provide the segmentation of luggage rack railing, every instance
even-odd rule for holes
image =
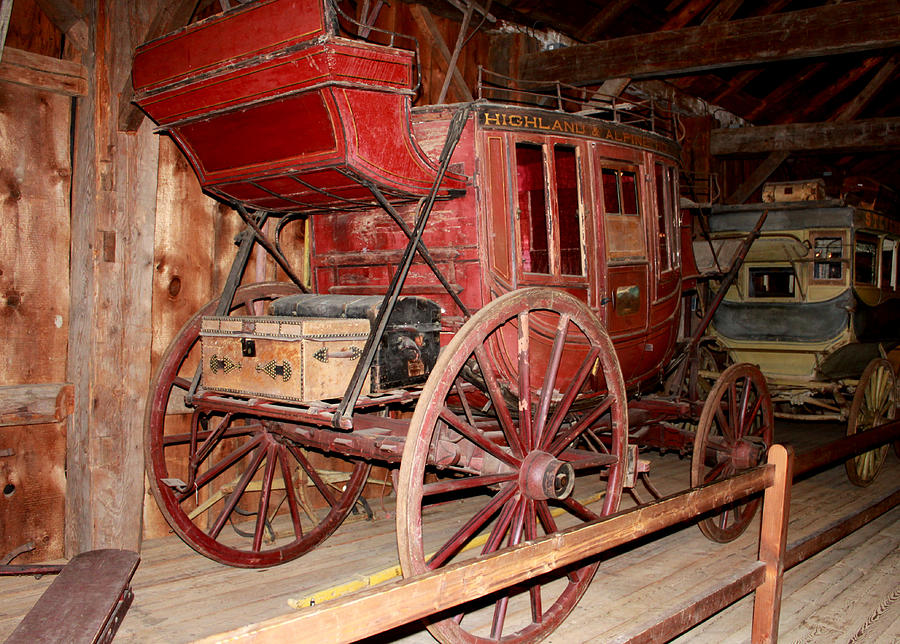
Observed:
[[[549,90],[546,82],[529,81],[504,75],[478,66],[477,96],[479,100],[501,100],[506,103],[516,104],[528,107],[536,107],[589,117],[637,128],[672,138],[677,134],[675,115],[668,102],[655,99],[637,99],[603,94],[589,88],[570,85],[556,81]]]
[[[355,27],[355,31],[344,28],[353,37],[380,45],[384,44],[374,40],[369,36],[373,32],[384,35],[388,38],[387,47],[396,47],[396,40],[400,39],[412,43],[412,49],[415,54],[415,81],[412,91],[416,94],[421,87],[421,81],[422,77],[420,49],[418,40],[412,36],[376,27],[373,25],[365,24],[344,12],[335,0],[329,0],[327,5],[335,14],[347,23]]]

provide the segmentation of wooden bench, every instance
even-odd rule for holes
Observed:
[[[140,560],[139,554],[125,550],[104,549],[85,552],[76,556],[68,563],[7,640],[6,644],[27,644],[56,642],[69,644],[80,643],[104,643],[112,640],[133,599],[130,583]]]

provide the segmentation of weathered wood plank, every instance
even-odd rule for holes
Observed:
[[[900,147],[900,118],[879,118],[841,123],[801,123],[733,129],[716,129],[711,132],[710,151],[715,157],[736,154],[747,155],[768,152],[862,150],[890,150]]]
[[[68,380],[76,384],[76,410],[69,428],[69,463],[67,485],[67,550],[70,554],[105,547],[139,549],[143,487],[142,414],[134,412],[145,398],[149,377],[151,283],[156,195],[157,141],[149,125],[132,135],[117,135],[114,90],[130,72],[131,55],[151,7],[132,7],[119,3],[87,2],[86,9],[93,42],[84,55],[90,76],[89,95],[78,110],[75,131],[76,174],[73,195],[73,231],[71,257],[72,310]]]
[[[74,385],[65,383],[48,383],[48,384],[0,386],[0,427],[9,426],[39,424],[64,421],[74,410]]]
[[[557,80],[573,84],[587,84],[618,77],[641,78],[676,73],[698,72],[717,68],[848,53],[894,47],[900,42],[900,6],[896,0],[861,0],[855,2],[675,30],[630,36],[533,54],[523,59],[520,77],[530,80],[551,82]]]
[[[0,64],[0,80],[70,96],[84,96],[87,92],[87,80],[85,67],[77,62],[49,57],[5,46]]]

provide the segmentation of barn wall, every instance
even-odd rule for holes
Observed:
[[[0,323],[4,342],[0,346],[0,396],[8,401],[16,397],[24,406],[37,403],[30,385],[65,382],[69,312],[69,284],[68,277],[70,160],[68,139],[71,98],[4,82],[0,84],[0,241]],[[16,559],[17,564],[62,557],[65,489],[66,423],[60,422],[15,425],[14,410],[9,410],[12,416],[0,425],[0,557],[30,542],[35,548]]]

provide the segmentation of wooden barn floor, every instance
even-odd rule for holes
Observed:
[[[185,642],[291,612],[287,602],[397,564],[392,507],[389,498],[385,503],[373,502],[375,521],[350,520],[315,551],[289,564],[266,570],[241,570],[222,566],[196,554],[175,537],[147,541],[133,584],[135,599],[119,631],[117,642]],[[896,508],[844,540],[786,573],[780,628],[781,642],[833,642],[900,643],[900,509]],[[692,525],[626,550],[603,562],[589,590],[570,616],[547,641],[552,643],[607,642],[651,619],[670,602],[699,593],[718,575],[726,575],[739,563],[755,558],[757,525],[731,544],[713,544]],[[789,542],[820,529],[838,517],[896,490],[900,484],[900,460],[891,452],[876,482],[868,488],[853,487],[840,466],[797,482],[793,489]],[[748,597],[683,635],[677,642],[749,642],[752,597]],[[5,639],[53,578],[0,578],[0,638]],[[797,452],[840,437],[841,427],[816,424],[782,425],[775,435],[780,442],[793,444]],[[686,487],[689,460],[649,453],[654,482],[666,494]],[[378,637],[377,642],[433,642],[427,632],[414,626]]]

